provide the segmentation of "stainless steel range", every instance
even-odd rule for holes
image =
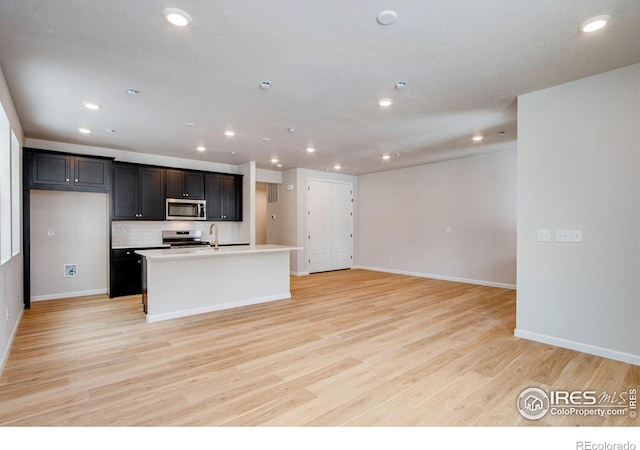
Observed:
[[[206,240],[202,240],[201,234],[201,230],[162,230],[162,236],[163,244],[169,244],[171,248],[205,247],[210,246],[210,242]]]

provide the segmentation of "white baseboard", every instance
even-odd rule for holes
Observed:
[[[295,276],[306,276],[310,274],[309,272],[295,272],[291,271],[290,274],[290,275]]]
[[[31,296],[31,300],[32,302],[52,300],[66,298],[87,296],[105,294],[107,293],[107,289],[99,289],[95,290],[91,290],[53,294],[43,295]]]
[[[25,307],[21,308],[13,329],[11,333],[6,347],[0,360],[0,376],[2,375],[6,362],[8,359],[13,342],[15,337],[24,312],[24,308]]]
[[[196,315],[211,312],[263,303],[291,298],[290,292],[286,293],[276,294],[268,296],[231,302],[226,303],[177,311],[168,313],[154,314],[146,314],[146,323],[152,323],[172,319]]]
[[[488,281],[463,278],[439,275],[415,272],[390,269],[358,265],[353,268],[367,270],[390,273],[426,278],[437,279],[447,281],[457,282],[485,286],[502,288],[516,290],[516,284],[510,284]]]
[[[533,341],[568,349],[627,363],[633,365],[640,366],[640,355],[636,355],[628,353],[592,345],[579,342],[533,332],[516,328],[514,332],[514,336]]]

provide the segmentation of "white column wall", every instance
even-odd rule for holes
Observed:
[[[635,65],[521,96],[518,100],[518,255],[517,336],[633,363],[640,365],[640,199],[640,65]],[[582,243],[562,243],[554,240],[557,229],[582,229]],[[537,242],[536,229],[552,229],[552,242]]]

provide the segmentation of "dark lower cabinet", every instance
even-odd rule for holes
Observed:
[[[115,249],[111,251],[110,272],[110,289],[109,294],[111,298],[120,296],[142,294],[142,257],[136,254],[134,248],[129,249]]]

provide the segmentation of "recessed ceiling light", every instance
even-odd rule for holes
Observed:
[[[102,107],[98,104],[93,102],[83,102],[84,107],[91,110],[98,110]]]
[[[163,15],[168,22],[176,26],[183,27],[189,25],[192,21],[191,16],[186,12],[176,8],[167,8],[163,10]]]
[[[586,20],[580,24],[579,30],[587,33],[596,31],[602,29],[612,17],[608,15],[599,15]]]
[[[195,127],[196,124],[192,122],[186,122],[184,125],[187,127]]]
[[[386,25],[393,24],[397,19],[397,13],[393,11],[387,10],[388,11],[383,11],[378,14],[376,18],[377,22],[382,25]]]
[[[481,135],[476,135],[472,137],[472,140],[475,142],[479,142],[483,140],[483,136]]]
[[[79,130],[78,131],[83,134],[90,134],[92,132],[91,129],[82,127],[77,129]]]
[[[227,130],[223,133],[227,136],[230,137],[235,136],[235,131],[231,130]]]
[[[235,151],[230,152],[231,155],[235,155],[238,153]]]
[[[382,156],[382,159],[385,160],[390,160],[391,156],[387,154],[386,154]]]
[[[383,107],[387,107],[391,105],[393,102],[393,100],[389,98],[384,98],[379,100],[379,106]]]
[[[306,150],[308,153],[312,153],[315,152],[315,148],[311,147],[307,147]]]
[[[202,152],[206,150],[206,147],[202,146],[198,146],[197,145],[196,150]]]
[[[339,164],[335,164],[334,167],[335,170],[339,170],[341,169],[341,165]]]
[[[264,142],[268,142],[272,140],[271,139],[267,137],[264,137],[260,139]]]
[[[276,167],[281,168],[282,168],[282,164],[277,164]]]
[[[280,161],[276,158],[272,158],[271,161],[271,162],[275,164],[279,162]]]

